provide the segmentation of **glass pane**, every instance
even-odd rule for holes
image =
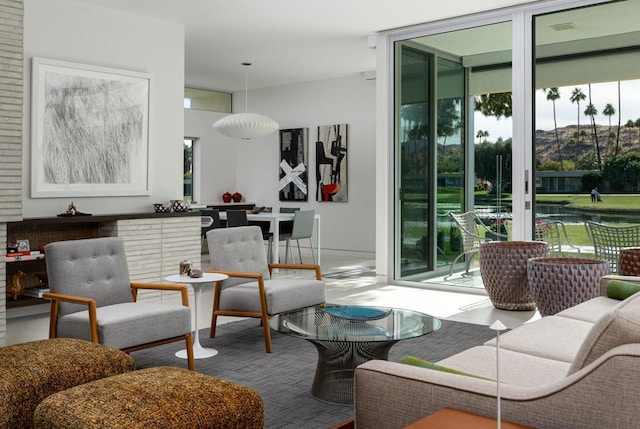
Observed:
[[[397,62],[396,98],[398,103],[396,170],[397,209],[396,216],[396,272],[402,280],[448,282],[441,276],[448,273],[452,263],[456,262],[455,269],[466,274],[467,262],[472,262],[476,255],[463,256],[465,249],[459,229],[450,214],[476,210],[488,225],[510,215],[511,151],[511,43],[512,22],[494,24],[421,37],[399,43],[402,47]],[[472,287],[482,287],[482,283],[471,280],[463,284]],[[474,145],[474,136],[481,130],[481,141]],[[474,118],[467,117],[475,104],[477,112]]]
[[[437,80],[437,153],[436,161],[437,175],[437,217],[436,254],[437,266],[449,265],[460,252],[458,229],[451,222],[449,212],[459,213],[464,205],[464,186],[465,182],[464,171],[464,138],[465,72],[463,66],[458,62],[438,57]]]
[[[585,221],[617,225],[640,222],[640,198],[637,193],[640,176],[640,137],[638,131],[640,124],[640,70],[637,66],[638,51],[637,42],[640,32],[640,21],[628,18],[637,13],[639,1],[615,2],[539,16],[534,20],[536,69],[535,102],[535,167],[536,187],[535,212],[537,229],[551,221],[561,221],[567,236],[561,231],[559,253],[576,253],[579,246],[582,256],[595,254],[585,227]]]
[[[184,139],[183,144],[184,159],[183,160],[183,199],[188,200],[193,200],[193,139]]]
[[[432,251],[429,245],[429,192],[431,185],[429,162],[431,149],[429,143],[433,134],[432,113],[430,98],[433,55],[401,45],[400,52],[398,80],[396,88],[398,96],[396,161],[397,159],[396,174],[397,179],[396,186],[397,197],[396,216],[396,271],[403,277],[410,274],[430,269],[432,265]]]

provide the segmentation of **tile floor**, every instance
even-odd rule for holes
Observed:
[[[376,279],[373,275],[350,278],[326,278],[327,286],[327,302],[341,304],[391,306],[420,311],[444,319],[484,325],[488,326],[497,319],[501,320],[507,327],[512,328],[540,317],[536,311],[507,311],[495,309],[479,287],[470,288],[470,293],[454,292],[442,290],[442,284],[455,285],[478,282],[479,273],[472,271],[468,278],[456,273],[450,277],[438,278],[423,282],[424,286],[417,287],[401,286],[376,283]],[[30,316],[14,318],[7,321],[7,345],[38,339],[46,338],[48,334],[48,313]],[[322,270],[324,275],[349,270],[359,270],[374,266],[374,255],[369,253],[347,252],[322,251]],[[203,289],[199,309],[198,328],[209,326],[212,306],[212,288]],[[208,255],[203,255],[202,268],[206,269],[208,262]],[[302,272],[293,273],[280,273],[277,275],[307,275]],[[236,318],[221,318],[221,322],[234,320]],[[310,259],[310,255],[303,255],[305,262]]]

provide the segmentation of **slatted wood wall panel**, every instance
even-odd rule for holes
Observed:
[[[200,217],[182,217],[178,218],[123,220],[117,223],[117,233],[110,233],[104,235],[116,235],[122,238],[125,244],[129,269],[132,281],[151,282],[164,282],[164,278],[169,275],[178,273],[179,261],[186,259],[193,261],[199,266],[200,256]],[[139,295],[139,300],[164,300],[160,292],[146,291]]]
[[[6,222],[22,220],[22,167],[23,79],[23,0],[0,0],[0,241],[6,249]],[[0,345],[4,345],[6,340],[6,266],[2,262],[0,269]]]

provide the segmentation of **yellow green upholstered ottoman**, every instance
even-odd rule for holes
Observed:
[[[106,346],[81,340],[61,338],[36,341],[13,345],[0,348],[0,429],[10,429],[31,428],[33,424],[33,414],[36,407],[41,401],[50,395],[65,389],[102,378],[134,370],[136,362],[129,355],[119,350]]]
[[[264,404],[259,394],[250,388],[195,372],[175,367],[154,367],[135,371],[99,380],[69,389],[50,396],[37,407],[34,418],[34,427],[39,429],[48,428],[82,429],[113,428],[133,429],[146,428],[186,428],[193,429],[216,428],[237,428],[248,429],[264,427]]]

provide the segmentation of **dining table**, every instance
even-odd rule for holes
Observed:
[[[272,263],[276,263],[280,261],[279,254],[280,230],[280,224],[283,222],[293,222],[296,213],[281,213],[265,212],[255,213],[247,212],[247,218],[248,222],[270,222],[270,230],[273,234],[273,246],[271,254],[272,256]],[[315,223],[315,238],[317,254],[317,259],[316,263],[320,266],[321,260],[321,239],[321,229],[320,214],[315,213],[314,217]],[[226,212],[220,211],[220,219],[226,221]]]

